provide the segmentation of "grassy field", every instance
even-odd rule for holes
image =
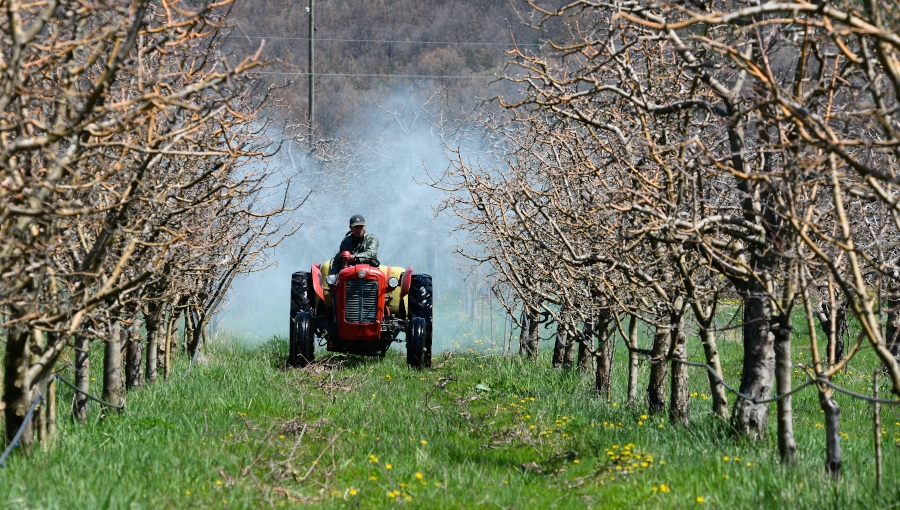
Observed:
[[[796,466],[784,467],[778,463],[774,434],[765,443],[743,443],[712,417],[703,374],[693,373],[692,426],[672,428],[664,416],[646,416],[643,406],[633,409],[624,404],[624,349],[618,349],[611,402],[592,395],[590,374],[550,369],[546,355],[536,364],[465,347],[436,357],[433,371],[409,372],[400,351],[392,351],[385,360],[320,355],[320,363],[302,370],[284,370],[285,340],[277,339],[256,347],[222,339],[212,342],[187,380],[182,379],[188,363],[182,358],[174,367],[172,380],[129,394],[127,413],[106,415],[93,408],[91,422],[81,428],[62,417],[58,442],[49,453],[37,452],[31,457],[14,456],[0,472],[0,508],[250,508],[316,505],[325,508],[408,506],[414,508],[670,508],[722,507],[727,508],[898,508],[900,499],[900,415],[896,408],[883,409],[885,487],[875,491],[871,406],[839,396],[843,422],[844,478],[836,484],[823,473],[824,435],[815,391],[803,392],[794,402],[798,454]],[[858,363],[838,380],[857,391],[872,386],[864,352]],[[737,382],[741,344],[724,342],[722,349],[729,380]],[[64,412],[72,393],[59,389],[60,412]],[[691,358],[700,358],[699,345],[691,345]],[[809,356],[798,347],[797,359]]]

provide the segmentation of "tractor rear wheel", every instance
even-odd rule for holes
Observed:
[[[415,317],[410,320],[406,334],[407,354],[407,363],[410,368],[420,369],[426,367],[430,367],[430,354],[427,350],[425,344],[425,321],[419,317]],[[428,354],[428,362],[426,365],[426,354]]]
[[[295,317],[294,324],[294,329],[291,341],[291,358],[289,362],[291,366],[300,367],[304,367],[311,363],[314,359],[314,337],[311,325],[310,316],[309,312],[298,312]]]
[[[409,312],[411,317],[423,319],[425,332],[422,344],[424,351],[422,359],[422,367],[431,368],[433,325],[433,294],[432,279],[430,275],[424,274],[413,274],[411,281],[408,300],[409,304]]]

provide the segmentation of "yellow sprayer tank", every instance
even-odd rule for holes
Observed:
[[[326,278],[330,271],[333,260],[329,260],[321,264],[321,282],[322,286],[325,291],[325,308],[332,306],[330,293],[328,291],[329,287],[326,281]],[[392,315],[398,315],[400,311],[400,298],[401,286],[399,285],[387,294],[391,297],[389,304],[389,308]],[[390,266],[382,265],[378,268],[386,275],[386,279],[394,277],[401,281],[401,275],[406,269],[398,266]],[[408,297],[403,297],[404,309],[408,310]]]

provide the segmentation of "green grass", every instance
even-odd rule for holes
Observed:
[[[537,365],[468,348],[435,357],[434,370],[409,372],[399,351],[391,351],[385,360],[320,355],[321,363],[303,370],[283,370],[286,341],[276,340],[256,347],[222,341],[212,343],[187,381],[181,379],[188,363],[183,358],[174,366],[172,379],[129,394],[127,413],[103,415],[93,406],[90,424],[80,427],[61,416],[59,438],[50,452],[12,458],[0,473],[0,507],[23,508],[247,508],[315,505],[325,508],[406,506],[416,508],[655,508],[716,506],[726,508],[896,508],[900,497],[900,447],[900,417],[896,408],[883,408],[885,487],[875,491],[871,406],[842,396],[844,477],[835,483],[823,473],[824,434],[815,391],[811,388],[794,399],[797,463],[789,468],[778,463],[772,410],[770,439],[757,444],[738,440],[711,414],[704,375],[692,371],[691,426],[672,427],[664,416],[642,417],[646,406],[626,407],[624,349],[617,350],[611,403],[592,394],[592,375],[550,369],[546,351]],[[871,388],[872,353],[864,352],[837,381],[854,389]],[[729,382],[738,383],[741,344],[723,341],[721,350]],[[60,414],[65,415],[72,392],[59,389]],[[808,348],[795,348],[797,361],[808,359]],[[700,358],[700,345],[690,344],[691,359]]]

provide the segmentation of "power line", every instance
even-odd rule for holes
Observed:
[[[541,43],[520,43],[516,44],[512,43],[473,42],[433,41],[390,40],[370,39],[350,39],[328,38],[316,38],[315,41],[320,42],[324,41],[341,42],[382,43],[421,44],[456,45],[469,45],[500,46],[511,47],[516,45],[521,46],[541,46]],[[247,36],[229,35],[224,37],[229,39],[274,40],[309,41],[309,37],[279,37]]]
[[[394,74],[364,74],[342,73],[314,73],[318,77],[326,76],[339,77],[375,77],[398,78],[444,79],[500,79],[504,77],[500,76],[474,75],[416,75]],[[308,76],[312,73],[304,72],[269,72],[263,71],[259,72],[247,73],[251,75],[277,75],[300,76]]]
[[[322,6],[317,8],[319,12],[324,11],[329,11],[333,13],[344,13],[359,16],[364,16],[371,15],[371,11],[360,10],[356,9],[344,9]],[[416,18],[443,19],[462,20],[471,23],[477,23],[485,21],[484,19],[476,19],[469,17],[462,17],[448,16],[423,14],[416,17]],[[503,20],[495,19],[491,21],[499,22],[508,20],[504,18]]]

